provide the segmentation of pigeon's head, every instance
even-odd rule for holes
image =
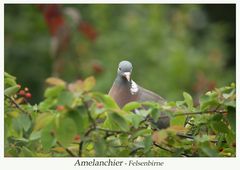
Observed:
[[[118,70],[118,75],[121,75],[119,76],[126,78],[129,82],[131,79],[131,73],[133,68],[131,63],[128,61],[122,61],[119,63]]]

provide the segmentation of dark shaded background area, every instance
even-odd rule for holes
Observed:
[[[181,100],[182,91],[186,91],[194,95],[197,100],[198,95],[217,86],[223,86],[235,81],[235,52],[236,48],[235,41],[235,5],[227,4],[220,5],[5,5],[5,35],[4,39],[5,59],[4,66],[6,71],[16,76],[19,83],[30,88],[32,95],[32,103],[38,102],[42,99],[45,86],[44,80],[51,76],[57,76],[69,82],[79,79],[83,79],[91,75],[95,76],[97,83],[95,89],[105,93],[109,90],[115,77],[118,63],[123,59],[131,61],[134,67],[133,74],[133,79],[142,86],[152,90],[169,100]]]

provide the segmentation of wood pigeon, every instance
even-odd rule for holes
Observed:
[[[135,101],[141,102],[148,101],[159,102],[157,103],[162,104],[166,102],[166,100],[161,97],[153,92],[143,88],[135,83],[131,78],[131,74],[133,69],[132,64],[128,61],[121,61],[119,64],[117,72],[117,76],[108,94],[112,97],[121,108],[126,104],[130,102]],[[157,123],[154,124],[160,129],[161,129],[169,127],[170,118],[165,116],[164,117],[160,118]],[[161,115],[165,115],[164,113],[160,113]]]

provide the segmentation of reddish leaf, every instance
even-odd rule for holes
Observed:
[[[79,26],[79,31],[83,33],[89,40],[93,41],[95,40],[97,36],[97,33],[94,27],[87,22],[81,22]]]

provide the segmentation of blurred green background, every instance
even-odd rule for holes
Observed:
[[[45,87],[45,78],[52,76],[57,76],[69,82],[79,79],[83,79],[93,74],[97,80],[96,90],[107,93],[115,79],[118,63],[122,60],[128,60],[132,62],[134,67],[132,77],[138,84],[159,94],[168,100],[181,100],[183,91],[189,92],[197,99],[199,94],[217,87],[223,86],[235,81],[235,5],[189,5],[143,5],[139,4],[131,5],[61,5],[13,5],[5,4],[4,9],[5,14],[4,19],[4,50],[5,54],[4,69],[17,77],[18,83],[29,88],[33,96],[31,102],[35,103],[42,100]]]

